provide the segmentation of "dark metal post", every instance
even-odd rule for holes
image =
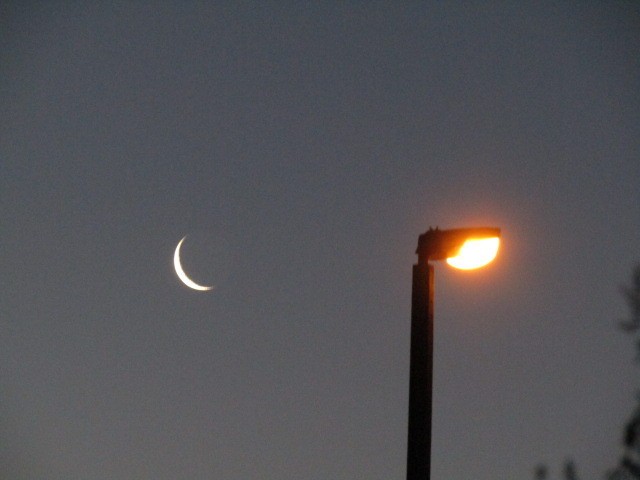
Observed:
[[[408,432],[407,480],[430,480],[431,456],[432,393],[433,355],[433,310],[434,288],[434,267],[428,263],[426,256],[419,255],[418,264],[413,266],[411,329],[409,409]]]

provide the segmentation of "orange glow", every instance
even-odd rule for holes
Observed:
[[[459,269],[468,270],[479,268],[488,264],[496,257],[498,251],[500,240],[497,236],[492,238],[472,239],[467,239],[460,249],[457,255],[446,259],[447,263],[452,266]]]

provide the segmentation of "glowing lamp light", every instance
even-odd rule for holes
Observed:
[[[454,268],[469,270],[479,268],[488,264],[496,257],[500,243],[500,229],[491,227],[481,227],[477,228],[462,228],[446,230],[430,229],[419,237],[417,252],[420,263],[432,261],[444,260]]]
[[[484,266],[491,262],[496,257],[499,247],[500,240],[497,236],[492,238],[472,239],[467,239],[460,249],[456,256],[447,258],[446,262],[453,267],[464,270],[469,270],[479,268]]]

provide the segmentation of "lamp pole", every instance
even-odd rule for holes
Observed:
[[[431,462],[433,367],[434,321],[434,267],[428,261],[433,260],[445,260],[455,268],[466,269],[474,269],[486,265],[496,256],[499,243],[500,229],[484,227],[446,230],[430,229],[419,237],[417,250],[418,262],[413,266],[412,289],[409,400],[407,463],[407,480],[430,480]]]
[[[419,255],[419,261],[413,268],[411,322],[410,369],[409,394],[409,413],[407,467],[407,480],[430,480],[431,454],[432,396],[433,368],[434,267],[428,263],[427,258]]]

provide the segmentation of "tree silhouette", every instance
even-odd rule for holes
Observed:
[[[565,480],[578,480],[578,478],[574,462],[570,460],[565,463],[564,470],[564,474]]]
[[[638,404],[632,416],[624,428],[623,440],[624,452],[617,466],[605,475],[606,480],[640,480],[640,392],[638,398]],[[631,317],[620,322],[620,326],[624,332],[634,336],[636,348],[636,360],[640,362],[640,264],[635,267],[633,272],[631,286],[623,286],[621,290],[629,308]],[[579,480],[573,461],[569,460],[564,465],[564,480]],[[538,465],[534,471],[536,480],[545,480],[549,477],[546,465]]]
[[[640,480],[640,396],[638,396],[639,404],[636,408],[631,418],[625,427],[623,439],[623,444],[625,451],[617,467],[608,474],[608,480]],[[631,285],[622,288],[622,292],[627,302],[630,312],[630,318],[622,321],[620,325],[623,330],[631,335],[635,336],[636,348],[636,360],[640,360],[640,265],[637,265],[633,272]]]
[[[571,460],[567,460],[564,465],[563,473],[564,477],[563,476],[564,480],[579,480],[576,470],[574,462]],[[548,480],[548,469],[546,465],[542,464],[535,467],[534,476],[535,480]]]
[[[547,477],[548,471],[546,465],[538,465],[535,469],[535,480],[545,480],[549,477]]]
[[[637,358],[640,361],[640,265],[635,268],[631,286],[622,287],[622,292],[627,302],[631,315],[629,319],[626,319],[621,322],[621,328],[628,333],[636,336]]]

